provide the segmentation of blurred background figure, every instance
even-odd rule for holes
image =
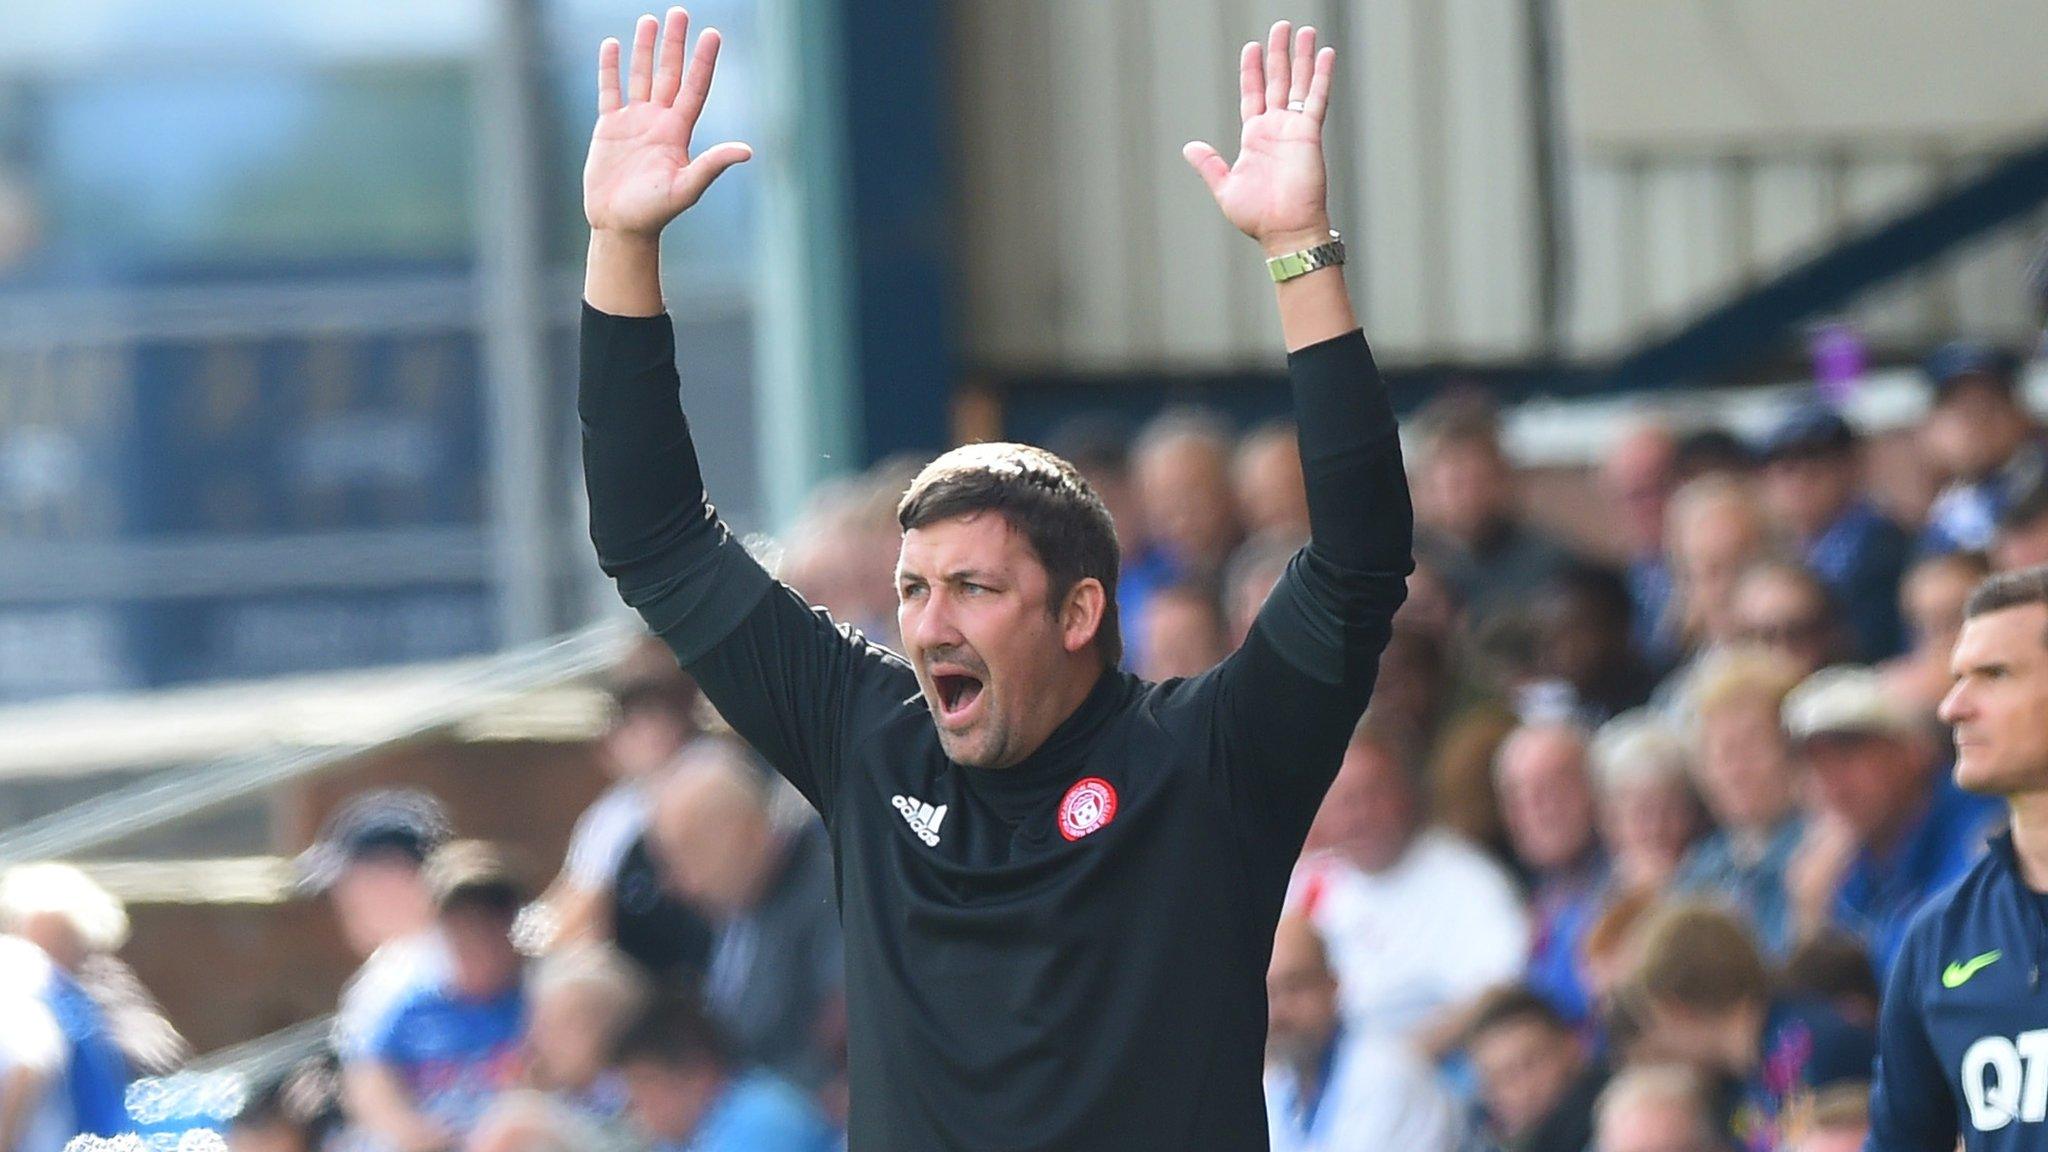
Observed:
[[[288,1071],[251,1086],[242,1105],[229,1124],[224,1138],[229,1152],[322,1152],[337,1127],[340,1107],[331,1072],[318,1061],[306,1061]]]
[[[1283,420],[1265,424],[1248,431],[1238,443],[1232,462],[1232,480],[1238,517],[1247,537],[1266,536],[1305,542],[1309,533],[1308,508],[1299,448],[1298,432],[1292,422]]]
[[[1508,986],[1482,999],[1465,1033],[1463,1046],[1477,1075],[1488,1135],[1503,1149],[1513,1152],[1582,1152],[1592,1135],[1595,1104],[1611,1074],[1604,1061],[1595,1057],[1578,1034],[1542,996],[1523,986]]]
[[[819,1113],[798,1091],[769,1073],[749,1070],[720,1030],[691,997],[668,994],[657,997],[619,1039],[613,1058],[625,1087],[634,1124],[654,1152],[830,1152],[838,1140]]]
[[[1963,874],[1981,854],[2001,812],[1995,802],[1960,791],[1954,784],[1921,725],[1884,692],[1879,676],[1869,669],[1846,666],[1821,670],[1793,689],[1783,704],[1784,725],[1811,777],[1815,817],[1787,876],[1799,930],[1810,933],[1833,922],[1863,939],[1881,973],[1888,971],[1910,917],[1925,899]]]
[[[1739,576],[1732,593],[1730,605],[1735,642],[1777,651],[1793,662],[1804,676],[1844,659],[1849,647],[1828,587],[1813,571],[1798,562],[1765,559],[1752,565]]]
[[[1690,1069],[1666,1065],[1650,1065],[1624,1070],[1609,1085],[1599,1098],[1593,1152],[1723,1152],[1727,1147],[1713,1121],[1709,1092]]]
[[[560,874],[541,900],[552,921],[551,944],[562,945],[611,936],[609,917],[614,883],[624,859],[647,826],[650,782],[699,731],[698,710],[703,706],[694,681],[678,667],[674,654],[657,637],[642,637],[616,672],[609,688],[616,714],[601,746],[604,765],[615,782],[576,822]]]
[[[1588,761],[1588,738],[1582,729],[1568,724],[1547,723],[1520,727],[1501,745],[1495,764],[1495,781],[1516,860],[1530,881],[1534,941],[1527,972],[1528,983],[1574,1025],[1587,1018],[1590,1005],[1578,958],[1581,940],[1597,916],[1609,885],[1609,862],[1597,836],[1595,791]]]
[[[1669,723],[1646,709],[1616,716],[1596,732],[1588,752],[1596,784],[1602,839],[1608,850],[1611,883],[1621,891],[1659,892],[1667,885],[1705,826],[1705,817],[1693,785],[1692,753],[1681,734]]]
[[[765,1067],[808,1090],[820,1087],[839,1071],[834,1051],[843,1013],[843,944],[834,898],[836,879],[823,829],[808,809],[787,799],[786,786],[763,767],[744,744],[722,737],[703,739],[688,750],[657,796],[654,835],[671,888],[715,927],[714,946],[702,985],[709,1009],[745,1061]]]
[[[501,851],[479,841],[454,841],[436,850],[423,869],[435,912],[435,926],[448,953],[445,971],[421,980],[396,999],[361,1051],[344,1069],[344,1099],[351,1121],[397,1152],[439,1152],[464,1140],[497,1096],[519,1084],[521,1042],[526,1025],[523,959],[512,942],[512,930],[526,892]]]
[[[1528,951],[1529,921],[1513,881],[1500,866],[1454,833],[1426,826],[1417,770],[1401,759],[1394,738],[1366,722],[1354,736],[1310,836],[1319,849],[1304,856],[1293,879],[1288,906],[1312,922],[1335,975],[1346,1028],[1355,1033],[1397,1039],[1432,1057],[1445,1056],[1454,1044],[1470,1004],[1481,992],[1518,976]]]
[[[1857,1082],[1845,1082],[1822,1089],[1816,1093],[1812,1102],[1795,1121],[1786,1146],[1788,1152],[1862,1152],[1869,1130],[1869,1084]]]
[[[1734,593],[1741,574],[1764,555],[1769,537],[1762,509],[1749,487],[1737,479],[1710,474],[1684,485],[1672,497],[1666,539],[1670,552],[1676,590],[1675,599],[1682,647],[1688,654],[1739,640],[1739,632],[1733,609]]]
[[[1953,552],[1922,557],[1908,570],[1900,591],[1902,613],[1907,626],[1909,648],[1903,655],[1879,667],[1887,693],[1929,719],[1953,681],[1949,661],[1962,627],[1964,606],[1970,591],[1992,571],[1980,552]]]
[[[1155,681],[1196,676],[1219,663],[1230,651],[1222,609],[1213,583],[1184,578],[1155,587],[1146,600],[1138,619],[1139,657],[1130,666],[1143,679]]]
[[[1395,1148],[1425,1152],[1456,1152],[1465,1146],[1465,1124],[1456,1101],[1422,1057],[1396,1039],[1347,1029],[1338,1010],[1341,992],[1319,935],[1307,919],[1292,914],[1280,920],[1268,976],[1268,1067],[1265,1084],[1269,1131],[1274,1152],[1328,1152],[1364,1148]]]
[[[1180,578],[1217,579],[1243,534],[1238,521],[1232,482],[1233,437],[1227,424],[1211,413],[1193,408],[1164,412],[1141,429],[1130,453],[1149,547],[1163,558],[1168,571]],[[1138,567],[1145,563],[1141,550]]]
[[[1596,726],[1646,702],[1656,679],[1631,640],[1632,605],[1628,585],[1616,571],[1576,562],[1564,567],[1534,594],[1533,616],[1536,673],[1552,684],[1559,706],[1584,725]]]
[[[602,943],[587,942],[551,952],[536,963],[528,981],[529,1008],[523,1060],[525,1081],[559,1106],[583,1115],[595,1129],[623,1137],[624,1088],[608,1070],[611,1051],[621,1034],[644,1007],[652,992],[646,977],[622,955]]]
[[[1739,1146],[1757,1152],[1781,1148],[1785,1120],[1818,1089],[1837,1083],[1868,1080],[1876,1052],[1875,1033],[1846,1023],[1823,1002],[1778,997],[1764,959],[1738,918],[1710,905],[1680,902],[1661,908],[1644,927],[1641,959],[1631,982],[1651,1040],[1659,1051],[1679,1057],[1710,1081],[1734,1085],[1736,1105],[1728,1125]]]
[[[1947,482],[1930,509],[1920,546],[1932,554],[1961,550],[1988,551],[1992,545],[1997,521],[2018,481],[2023,475],[2037,475],[2047,468],[2037,426],[2017,395],[2018,358],[2005,350],[1977,341],[1956,341],[1939,348],[1928,358],[1924,370],[1933,388],[1933,408],[1921,430],[1928,457]]]
[[[1816,406],[1789,412],[1764,438],[1758,454],[1763,463],[1762,497],[1775,523],[1797,546],[1799,558],[1821,581],[1841,610],[1848,631],[1847,646],[1857,661],[1872,662],[1896,655],[1904,644],[1897,590],[1912,549],[1907,533],[1869,501],[1859,437],[1846,420],[1832,410]]]
[[[1672,883],[1677,892],[1714,896],[1744,916],[1766,953],[1780,958],[1792,947],[1795,929],[1786,872],[1804,837],[1805,825],[1798,803],[1801,792],[1798,772],[1779,717],[1784,696],[1802,679],[1797,665],[1780,651],[1732,647],[1705,658],[1696,675],[1696,780],[1716,827],[1688,853]]]
[[[1465,390],[1440,397],[1412,421],[1418,446],[1413,462],[1417,561],[1428,564],[1476,616],[1487,617],[1503,610],[1562,570],[1571,556],[1564,547],[1524,521],[1514,483],[1514,469],[1501,442],[1498,414],[1482,395]]]
[[[1668,502],[1677,485],[1677,439],[1665,426],[1647,423],[1623,432],[1600,466],[1599,481],[1624,537],[1627,582],[1632,606],[1630,630],[1639,654],[1652,668],[1667,669],[1678,659],[1679,647],[1670,605],[1674,584],[1665,541]]]

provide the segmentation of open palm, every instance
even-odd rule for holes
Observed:
[[[1283,245],[1313,240],[1328,229],[1327,180],[1322,144],[1322,131],[1334,65],[1335,49],[1316,50],[1316,30],[1307,26],[1294,33],[1285,21],[1273,26],[1267,45],[1247,43],[1240,57],[1240,114],[1243,123],[1237,160],[1227,164],[1209,143],[1192,142],[1183,150],[1186,158],[1204,180],[1228,221],[1254,239]]]
[[[691,138],[711,87],[720,41],[717,31],[707,29],[700,37],[686,72],[683,59],[689,19],[683,8],[671,8],[663,24],[646,15],[636,27],[631,64],[623,93],[620,84],[620,44],[608,38],[599,49],[599,112],[584,171],[584,205],[591,228],[652,235],[694,204],[720,173],[752,156],[749,146],[723,142],[692,157]],[[656,32],[660,39],[657,62]]]

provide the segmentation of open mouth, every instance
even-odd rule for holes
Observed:
[[[943,718],[951,720],[963,717],[980,697],[984,686],[980,679],[963,673],[935,674],[933,679]]]

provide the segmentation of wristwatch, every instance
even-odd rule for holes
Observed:
[[[1343,265],[1346,261],[1346,249],[1339,232],[1332,230],[1328,241],[1303,250],[1269,258],[1266,263],[1271,278],[1276,283],[1281,283],[1322,268]]]

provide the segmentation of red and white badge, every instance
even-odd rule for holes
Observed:
[[[1071,843],[1106,826],[1114,819],[1118,805],[1117,793],[1110,783],[1100,777],[1089,777],[1079,781],[1067,791],[1058,808],[1058,826],[1063,837]]]

